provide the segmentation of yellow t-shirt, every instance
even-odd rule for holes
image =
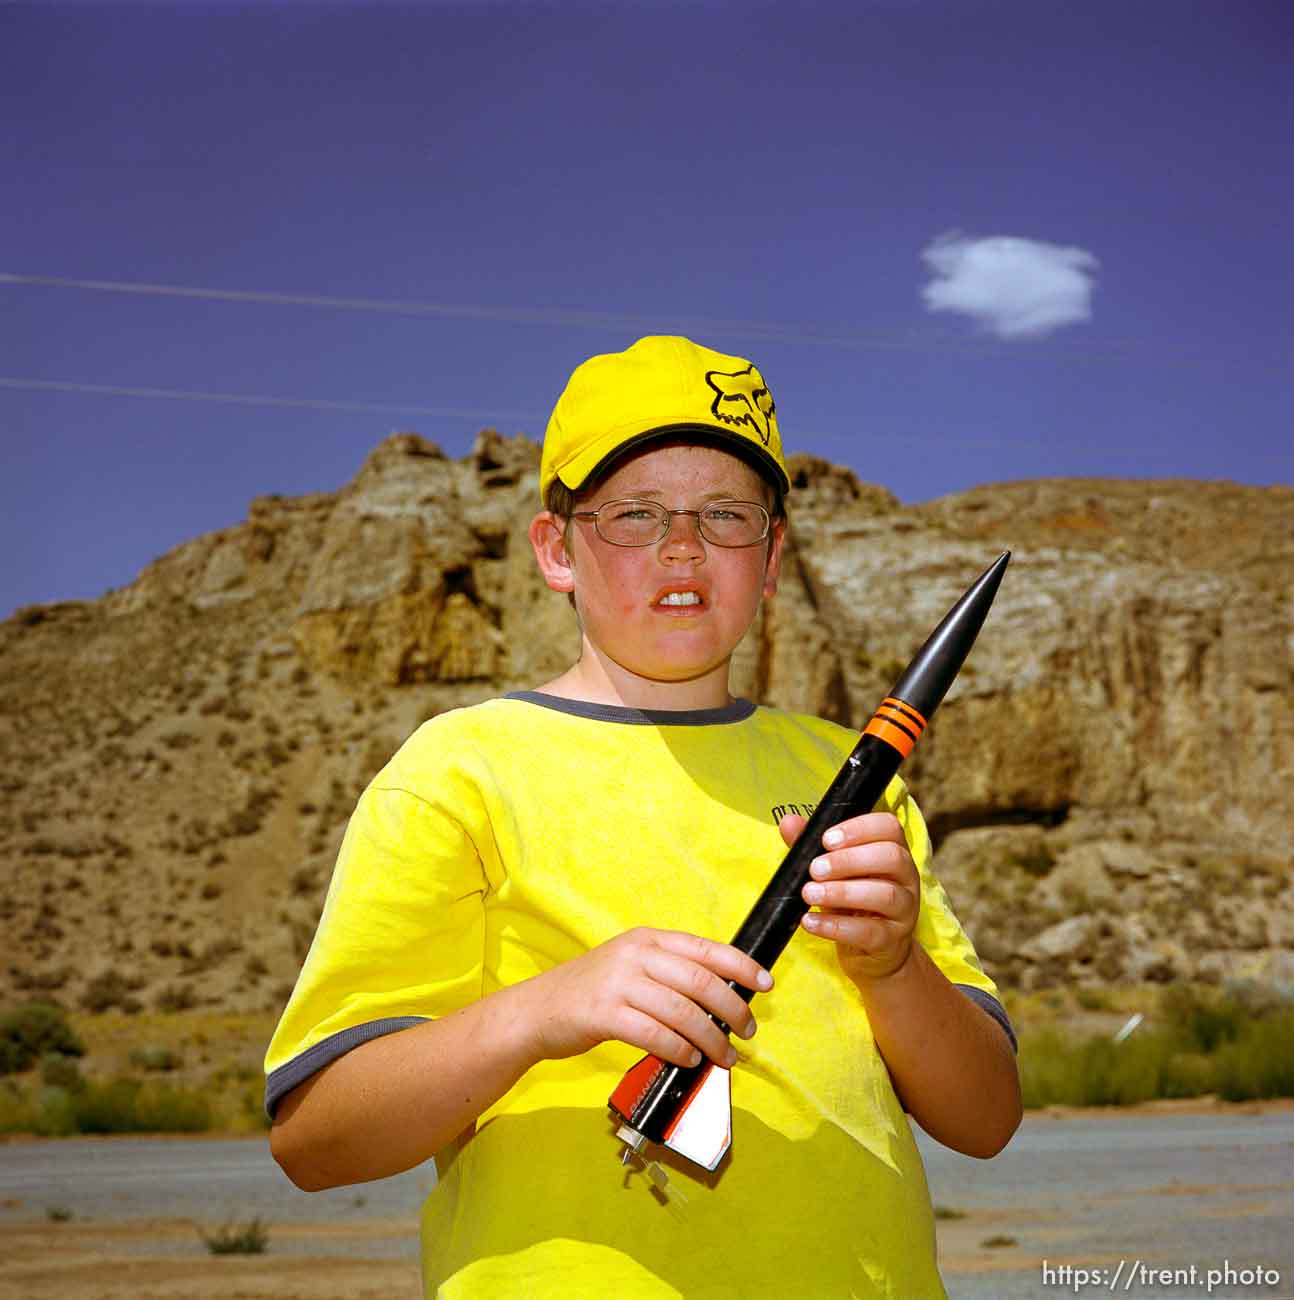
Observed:
[[[785,852],[776,824],[785,811],[810,812],[857,738],[833,723],[740,702],[721,709],[661,714],[522,693],[438,716],[422,726],[366,789],[348,827],[314,943],[267,1054],[267,1106],[360,1042],[454,1010],[583,953],[636,924],[730,940]],[[732,1071],[733,1149],[712,1176],[668,1154],[662,1160],[687,1203],[661,1202],[639,1174],[622,1169],[605,1102],[640,1050],[612,1041],[573,1059],[540,1062],[483,1116],[463,1146],[437,1156],[439,1179],[421,1214],[424,1291],[438,1297],[870,1297],[941,1297],[929,1196],[920,1157],[853,985],[840,972],[832,944],[799,932],[776,964],[774,990],[753,1000],[759,1030]],[[883,802],[901,821],[923,881],[917,937],[946,976],[1006,1023],[995,992],[929,869],[930,843],[918,809],[896,777]]]

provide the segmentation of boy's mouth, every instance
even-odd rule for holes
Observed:
[[[688,585],[672,585],[659,590],[652,602],[653,608],[667,610],[698,611],[704,607],[706,603],[704,596],[697,586]]]

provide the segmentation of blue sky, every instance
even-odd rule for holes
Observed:
[[[370,447],[393,429],[412,428],[460,456],[483,425],[539,437],[562,383],[578,361],[654,332],[678,332],[757,361],[774,391],[787,449],[817,452],[914,502],[983,483],[1055,475],[1294,481],[1291,363],[1294,6],[1279,0],[1053,3],[1043,0],[855,0],[855,4],[33,5],[0,4],[0,618],[22,604],[101,595],[183,540],[242,520],[253,495],[333,490],[352,478]]]

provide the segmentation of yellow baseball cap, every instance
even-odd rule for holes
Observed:
[[[773,399],[759,370],[747,360],[712,350],[679,336],[647,336],[622,352],[594,356],[575,369],[554,410],[545,433],[541,464],[540,492],[544,498],[555,479],[575,491],[606,462],[649,440],[670,436],[712,441],[748,461],[786,493],[790,490]]]

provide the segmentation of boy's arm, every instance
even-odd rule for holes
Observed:
[[[771,976],[748,956],[732,947],[685,933],[645,929],[629,931],[578,957],[519,984],[498,991],[446,1017],[380,1037],[356,1047],[286,1094],[277,1107],[270,1138],[272,1155],[296,1185],[310,1191],[388,1176],[418,1165],[449,1145],[538,1061],[577,1055],[608,1039],[619,1039],[681,1066],[699,1063],[703,1051],[720,1065],[731,1066],[736,1053],[709,1013],[730,1024],[745,1039],[756,1031],[749,1007],[726,981],[763,991],[772,986]]]
[[[824,851],[811,868],[813,882],[805,886],[804,900],[821,910],[807,914],[802,923],[807,932],[836,943],[841,966],[860,991],[873,1034],[901,1102],[929,1134],[956,1151],[980,1157],[994,1156],[1006,1145],[1022,1117],[1019,1077],[1012,1047],[1002,1026],[949,982],[914,936],[921,900],[920,878],[898,820],[890,813],[870,813],[842,823],[824,835]],[[786,817],[779,827],[789,846],[804,827],[804,818]],[[826,843],[838,831],[840,839]]]

